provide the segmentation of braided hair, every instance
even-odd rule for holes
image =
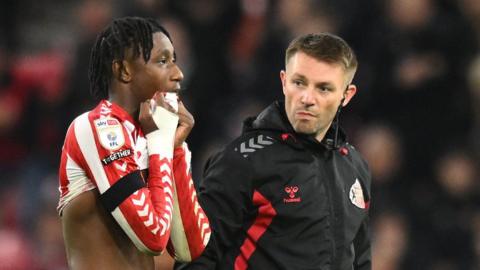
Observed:
[[[150,53],[153,46],[153,40],[152,35],[157,32],[161,32],[167,36],[171,40],[169,33],[154,19],[135,17],[126,17],[113,20],[111,24],[100,33],[97,37],[91,52],[88,74],[90,85],[90,92],[95,98],[102,99],[108,98],[109,94],[110,81],[112,76],[112,62],[117,59],[121,64],[125,57],[126,50],[131,48],[133,51],[133,57],[136,58],[142,55],[146,63],[150,58]]]

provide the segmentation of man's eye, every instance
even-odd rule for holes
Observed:
[[[167,62],[167,60],[165,59],[161,59],[157,62],[161,64],[166,64]]]
[[[303,86],[304,84],[304,82],[300,80],[293,80],[293,84],[297,86]]]
[[[318,91],[323,92],[329,92],[333,91],[333,88],[330,86],[321,86],[317,87]]]

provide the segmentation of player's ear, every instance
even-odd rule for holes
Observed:
[[[114,60],[112,63],[112,71],[114,78],[124,83],[127,83],[131,81],[131,72],[128,61],[124,61]]]

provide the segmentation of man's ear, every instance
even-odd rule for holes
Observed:
[[[280,73],[280,77],[282,85],[283,92],[285,95],[286,77],[286,72],[285,70],[281,70]]]
[[[342,106],[345,107],[350,101],[356,93],[357,91],[357,87],[353,84],[349,84],[347,88],[344,93]]]
[[[112,63],[112,70],[114,78],[124,83],[126,83],[130,82],[132,78],[131,74],[131,70],[128,62],[124,61],[114,60]]]

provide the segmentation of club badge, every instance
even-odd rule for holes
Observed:
[[[366,208],[365,199],[364,201],[363,191],[360,183],[358,179],[356,179],[355,183],[351,186],[349,194],[349,197],[352,203],[353,204],[359,208],[364,209]]]

